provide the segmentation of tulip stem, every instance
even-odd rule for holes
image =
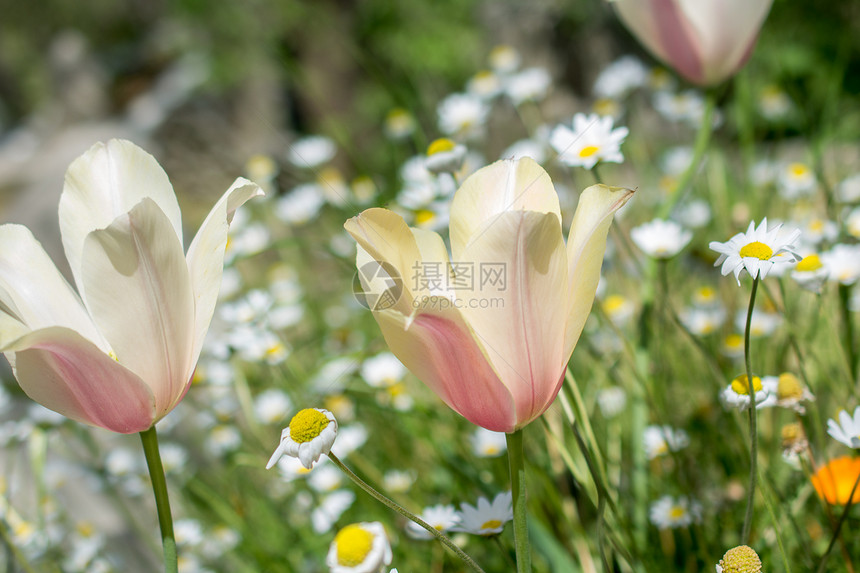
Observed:
[[[142,443],[156,502],[158,518],[161,533],[164,556],[165,573],[178,573],[178,560],[166,480],[159,451],[156,429],[152,427],[140,433]]]
[[[453,552],[473,570],[478,573],[485,573],[483,569],[467,554],[448,537],[416,515],[410,512],[369,485],[351,470],[333,453],[329,451],[328,458],[359,487],[378,501],[406,518],[422,527]]]
[[[705,93],[705,105],[700,125],[695,140],[692,159],[690,163],[677,181],[676,185],[664,202],[658,214],[659,218],[665,219],[671,212],[692,181],[700,166],[702,160],[708,148],[713,128],[716,105],[716,96],[711,90]]]
[[[509,461],[513,502],[514,530],[517,564],[517,573],[532,573],[531,558],[527,524],[525,472],[523,450],[523,436],[522,429],[506,434],[507,449]]]
[[[753,514],[757,474],[757,443],[756,416],[757,412],[756,391],[754,386],[750,353],[750,334],[752,317],[758,285],[761,277],[757,274],[753,281],[745,327],[744,344],[745,367],[747,379],[747,390],[750,400],[749,412],[750,458],[750,474],[747,504],[742,533],[742,544],[747,546],[749,539]]]

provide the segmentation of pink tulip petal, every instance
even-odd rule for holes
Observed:
[[[229,226],[236,209],[250,199],[265,194],[255,183],[243,178],[238,178],[213,207],[198,231],[189,248],[186,258],[195,300],[195,328],[191,362],[196,363],[213,314],[220,287]]]
[[[560,223],[561,219],[558,196],[546,171],[530,158],[524,158],[518,161],[510,160],[501,160],[479,170],[470,176],[456,192],[451,205],[450,235],[453,260],[460,260],[462,252],[487,221],[506,211],[526,210],[554,214]]]
[[[152,199],[145,198],[127,214],[119,217],[108,228],[90,233],[84,247],[82,261],[84,295],[91,314],[121,363],[145,381],[154,392],[156,406],[156,419],[160,419],[178,403],[190,382],[194,364],[191,359],[194,336],[194,306],[190,277],[182,248],[169,220]]]
[[[565,355],[569,357],[573,351],[590,312],[600,276],[600,272],[605,252],[607,235],[615,212],[625,204],[633,194],[632,190],[602,185],[595,185],[588,188],[581,194],[570,230],[567,246],[568,266],[568,285],[570,296],[570,302],[565,340]]]
[[[140,378],[119,364],[76,332],[62,327],[51,327],[31,332],[4,349],[4,352],[14,352],[15,375],[25,393],[36,402],[71,419],[121,433],[134,433],[148,429],[155,421],[155,401],[151,390]]]
[[[662,53],[666,54],[667,62],[682,75],[694,83],[705,83],[705,65],[701,38],[685,16],[677,0],[652,0],[644,4],[651,4],[657,28],[658,40],[662,46]]]
[[[502,269],[504,284],[475,284],[475,291],[460,292],[462,313],[482,345],[495,370],[512,395],[516,406],[518,427],[526,424],[541,414],[557,393],[559,377],[566,366],[569,355],[564,353],[568,302],[567,263],[561,225],[555,214],[520,210],[502,213],[476,231],[475,236],[463,252],[460,262],[474,265],[475,272],[482,274],[490,268]]]
[[[103,229],[146,197],[151,198],[167,216],[175,233],[182,245],[181,213],[175,194],[166,174],[155,158],[129,141],[111,140],[106,143],[98,142],[70,165],[66,173],[65,182],[59,205],[59,222],[65,252],[77,284],[82,285],[81,259],[87,235],[94,230]]]
[[[374,313],[389,348],[395,356],[450,407],[473,423],[493,431],[513,431],[517,425],[516,414],[511,394],[497,376],[457,309],[436,306],[436,310],[419,313],[410,321],[400,313],[390,310]]]

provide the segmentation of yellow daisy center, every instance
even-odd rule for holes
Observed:
[[[805,257],[797,264],[796,269],[797,271],[806,272],[810,272],[815,271],[821,269],[823,265],[818,255],[812,254]]]
[[[485,446],[483,452],[484,454],[490,456],[495,455],[499,453],[499,448],[493,445],[488,445],[490,446]]]
[[[85,538],[89,538],[95,533],[95,529],[91,523],[85,521],[77,524],[76,526],[76,530],[78,534]]]
[[[426,209],[422,209],[415,212],[415,223],[418,225],[423,225],[427,224],[431,222],[436,218],[436,214],[431,210]]]
[[[686,510],[682,507],[678,506],[673,506],[669,512],[670,517],[673,519],[678,519],[682,517],[686,514]]]
[[[777,390],[778,398],[781,400],[794,398],[799,400],[803,395],[803,387],[799,379],[794,375],[790,373],[784,373],[779,376]]]
[[[364,562],[371,550],[373,545],[373,535],[358,525],[354,524],[345,527],[339,531],[335,538],[335,542],[337,546],[337,559],[339,565],[353,567],[359,565]]]
[[[487,521],[482,524],[481,528],[482,530],[491,529],[496,529],[502,526],[502,522],[496,519],[492,519]]]
[[[327,427],[330,421],[323,413],[315,409],[303,409],[294,416],[289,424],[290,434],[290,438],[297,443],[303,443],[308,442],[318,437],[323,430]]]
[[[603,306],[606,312],[611,315],[616,314],[621,310],[622,310],[626,303],[626,299],[620,295],[609,295],[605,300]]]
[[[794,163],[789,166],[789,171],[791,175],[796,178],[802,177],[808,174],[809,170],[807,166],[803,164],[799,163]]]
[[[731,384],[732,390],[739,395],[749,395],[749,385],[747,375],[743,374],[734,379]],[[753,376],[753,388],[754,392],[758,392],[762,390],[762,383],[760,378],[756,376]]]
[[[590,145],[584,147],[580,150],[579,155],[582,158],[586,158],[591,157],[598,152],[600,148],[598,146]]]
[[[740,249],[739,254],[742,257],[753,257],[762,260],[769,260],[773,255],[773,250],[767,244],[757,241],[755,241],[746,245]]]
[[[725,342],[725,346],[729,348],[740,348],[743,344],[743,337],[738,334],[731,334],[726,337]]]
[[[456,146],[455,142],[450,139],[446,138],[440,138],[433,141],[429,146],[427,150],[427,155],[430,156],[439,153],[452,151]]]

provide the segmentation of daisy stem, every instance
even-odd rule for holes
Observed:
[[[852,506],[853,505],[854,495],[860,483],[860,474],[855,481],[847,502],[834,531],[828,546],[817,569],[817,573],[822,573],[825,569],[828,558],[839,536],[841,529]]]
[[[842,316],[844,337],[844,342],[847,358],[849,362],[849,369],[852,379],[852,387],[858,383],[858,362],[855,350],[855,340],[852,319],[850,309],[850,286],[839,284],[839,292],[840,308]]]
[[[164,557],[165,573],[178,573],[178,559],[166,480],[159,451],[157,433],[154,425],[150,428],[140,433],[141,440],[152,485],[156,503],[158,519],[161,533]]]
[[[483,569],[448,537],[416,515],[410,512],[369,485],[347,467],[333,452],[329,452],[327,457],[359,487],[379,502],[422,527],[453,552],[473,570],[478,573],[485,573]]]
[[[751,321],[760,278],[757,274],[753,281],[745,327],[744,340],[744,352],[748,394],[750,398],[749,416],[750,430],[750,477],[747,504],[742,533],[742,544],[748,545],[752,520],[757,476],[757,442],[756,419],[757,410],[755,396],[756,392],[754,387],[750,351],[750,339]]]
[[[670,213],[691,182],[698,169],[708,147],[713,129],[713,121],[716,108],[716,95],[710,90],[705,96],[705,106],[698,132],[695,140],[692,160],[680,177],[670,194],[663,203],[658,213],[658,218],[665,219]]]
[[[514,527],[514,532],[517,562],[517,573],[532,573],[531,558],[527,525],[525,472],[523,452],[523,436],[522,429],[506,434],[507,447],[510,470],[513,501]]]

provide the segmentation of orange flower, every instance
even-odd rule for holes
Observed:
[[[847,503],[856,482],[860,476],[860,457],[843,456],[832,460],[820,468],[811,478],[812,484],[819,496],[830,504],[843,505]],[[853,503],[860,503],[860,485],[854,490]]]

